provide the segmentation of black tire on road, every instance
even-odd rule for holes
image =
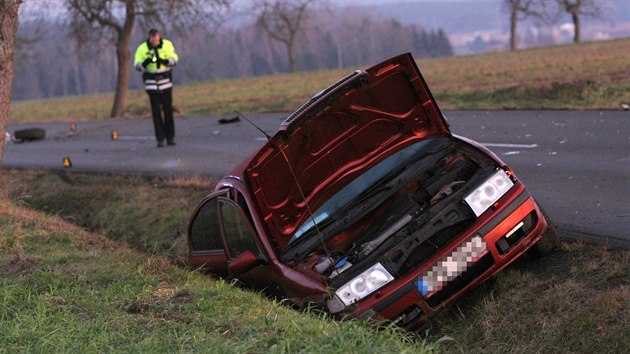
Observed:
[[[531,256],[539,258],[545,256],[555,250],[560,244],[560,239],[558,235],[557,230],[554,224],[549,217],[545,211],[541,207],[541,211],[547,222],[548,228],[542,236],[540,240],[529,249],[528,252]]]
[[[13,137],[17,140],[22,141],[31,141],[44,139],[46,134],[45,130],[41,128],[28,128],[26,129],[17,130],[13,133]]]

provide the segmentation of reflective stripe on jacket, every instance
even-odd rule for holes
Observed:
[[[151,47],[148,40],[140,44],[135,52],[134,63],[135,68],[144,71],[143,78],[146,90],[163,90],[172,87],[171,74],[171,68],[177,64],[178,56],[172,43],[170,40],[162,38],[159,45],[155,48]],[[154,59],[144,69],[142,63],[147,59]],[[158,59],[165,59],[169,61],[168,65],[161,64]]]
[[[156,73],[147,72],[143,73],[143,78],[145,85],[145,90],[156,90],[160,91],[165,90],[172,87],[171,72],[170,71],[166,72]]]

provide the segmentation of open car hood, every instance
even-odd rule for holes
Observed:
[[[449,129],[435,101],[410,54],[402,54],[363,71],[357,71],[316,95],[282,123],[279,130],[252,158],[246,168],[245,175],[261,216],[279,252],[283,253],[293,233],[329,198],[362,173],[391,154],[415,142],[428,138],[451,135]]]

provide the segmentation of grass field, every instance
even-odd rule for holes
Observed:
[[[361,322],[337,322],[317,312],[300,313],[256,293],[239,289],[231,283],[177,266],[185,249],[179,247],[187,214],[213,182],[195,178],[187,179],[149,180],[131,177],[73,175],[65,176],[33,171],[4,171],[6,186],[12,201],[0,200],[0,353],[45,352],[133,352],[142,353],[165,352],[226,353],[338,353],[361,352],[398,353],[430,353],[437,347],[391,326],[377,328]]]
[[[404,333],[393,327],[380,327],[357,322],[338,322],[316,313],[301,313],[254,293],[242,290],[228,282],[178,267],[185,252],[183,241],[186,218],[194,206],[212,187],[214,181],[198,178],[154,179],[9,170],[4,172],[4,187],[11,199],[0,203],[0,347],[8,352],[79,351],[264,353],[268,352],[359,353],[485,352],[489,353],[576,352],[622,353],[630,351],[630,251],[609,249],[580,243],[564,243],[558,251],[543,259],[524,258],[461,299],[416,334]]]
[[[270,301],[255,293],[240,290],[230,283],[175,266],[168,258],[141,253],[110,241],[102,236],[87,232],[62,220],[0,201],[0,353],[54,352],[82,353],[89,352],[162,353],[268,353],[402,352],[415,353],[429,352],[432,347],[416,341],[408,334],[393,327],[385,327],[379,330],[358,322],[334,322],[317,313],[298,313],[274,301]]]
[[[514,52],[502,52],[422,60],[417,63],[442,109],[536,109],[540,108],[603,109],[619,109],[621,103],[630,103],[630,38],[521,50]],[[181,115],[221,115],[231,113],[234,109],[245,112],[293,111],[315,93],[342,78],[357,68],[349,68],[340,70],[286,74],[241,79],[206,82],[177,86],[174,90],[174,104]],[[114,93],[96,95],[13,102],[10,111],[9,122],[71,121],[108,118]],[[148,100],[143,90],[129,92],[125,117],[129,118],[149,116]]]
[[[194,206],[212,189],[214,181],[193,176],[165,179],[2,169],[0,181],[0,219],[0,353],[61,352],[362,353],[530,353],[534,352],[615,353],[630,352],[630,252],[580,243],[564,243],[554,254],[542,259],[524,257],[459,301],[416,333],[406,333],[395,327],[354,321],[335,321],[316,311],[301,312],[220,279],[183,267],[186,221]],[[539,108],[618,109],[620,103],[630,103],[630,38],[611,41],[419,61],[420,67],[442,108]],[[236,109],[247,112],[291,111],[317,91],[346,75],[351,69],[200,83],[175,88],[175,104],[183,115],[221,115]],[[12,103],[9,122],[68,121],[107,118],[113,94]],[[144,91],[130,92],[127,118],[149,115]]]

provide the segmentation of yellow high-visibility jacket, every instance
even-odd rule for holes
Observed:
[[[134,60],[134,67],[140,71],[144,71],[143,77],[146,90],[163,90],[172,87],[171,74],[171,68],[177,64],[179,58],[175,50],[173,43],[168,39],[162,38],[159,45],[155,48],[151,47],[149,40],[145,41],[139,45],[135,53]],[[146,59],[151,59],[146,67],[142,66]],[[160,60],[167,60],[168,64],[162,64]]]

